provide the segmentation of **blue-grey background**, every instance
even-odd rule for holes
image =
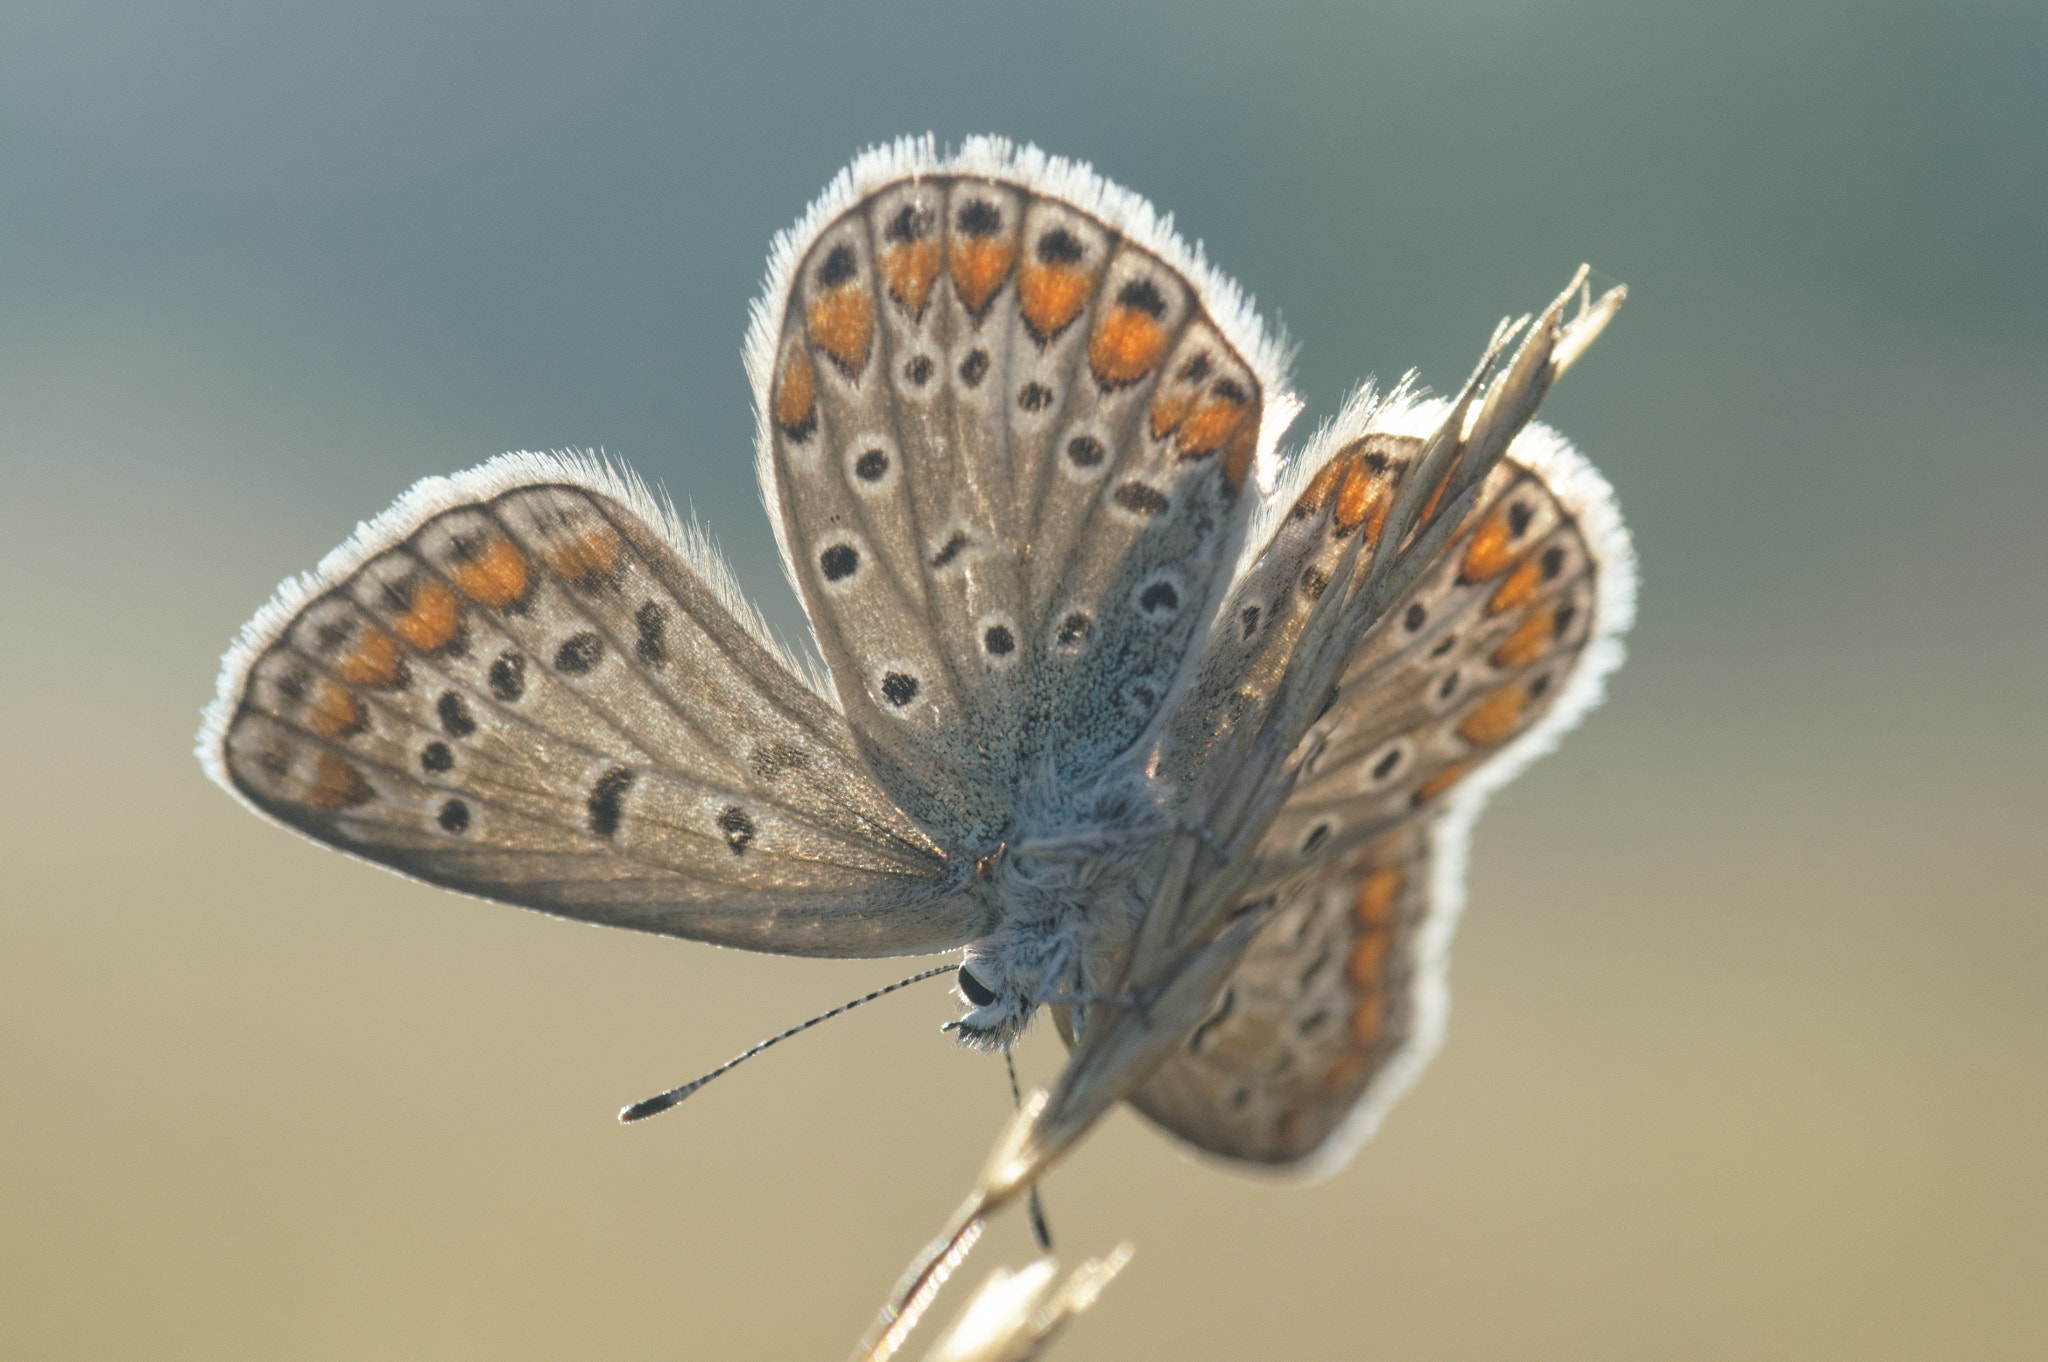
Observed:
[[[842,1356],[903,1262],[965,1190],[1009,1104],[1000,1069],[939,1037],[940,986],[899,995],[786,1047],[648,1127],[616,1128],[612,1109],[892,975],[880,965],[789,962],[574,926],[414,886],[264,827],[203,782],[187,748],[221,648],[257,604],[413,481],[515,447],[603,446],[696,508],[785,632],[802,630],[754,490],[739,342],[767,244],[858,148],[906,132],[1002,132],[1090,162],[1172,211],[1298,340],[1309,427],[1367,373],[1458,382],[1497,317],[1542,303],[1582,258],[1632,289],[1623,315],[1546,408],[1615,481],[1644,562],[1643,616],[1610,703],[1481,823],[1448,1049],[1348,1174],[1306,1192],[1248,1184],[1197,1166],[1118,1115],[1047,1188],[1069,1259],[1133,1238],[1135,1264],[1060,1347],[1074,1358],[2036,1358],[2048,1353],[2048,925],[2038,881],[2048,570],[2048,10],[1988,0],[1639,5],[1610,0],[667,6],[644,0],[306,4],[226,0],[10,0],[0,22],[0,1143],[0,1353],[42,1359]],[[1021,1229],[1002,1222],[967,1274],[1028,1255]],[[1039,1035],[1022,1055],[1029,1080],[1052,1074],[1058,1045]]]

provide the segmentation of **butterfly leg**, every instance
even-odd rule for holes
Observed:
[[[1029,1191],[1028,1207],[1034,1241],[1042,1253],[1051,1253],[1054,1247],[1045,1215],[1039,1187],[1035,1183]],[[1013,1102],[1019,1109],[1022,1105],[1021,1089],[1018,1083],[1011,1047],[1005,1047],[1004,1054],[1006,1069],[1013,1095]]]

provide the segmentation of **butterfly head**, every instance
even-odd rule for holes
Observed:
[[[992,1050],[1005,1048],[1015,1042],[1037,1006],[1025,992],[1010,985],[1011,981],[996,974],[991,961],[985,959],[961,965],[957,975],[956,991],[971,1010],[950,1025],[962,1044],[975,1049]],[[1004,987],[988,981],[974,968],[977,963],[985,974],[995,977]]]

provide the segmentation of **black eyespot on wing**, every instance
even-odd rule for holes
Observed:
[[[840,544],[828,547],[820,555],[819,561],[822,574],[828,582],[838,582],[850,577],[859,569],[859,551],[851,545]]]
[[[588,674],[603,657],[604,645],[602,640],[595,632],[585,631],[572,636],[558,648],[554,661],[555,670],[574,675]]]
[[[988,371],[991,363],[990,356],[986,350],[978,348],[969,353],[959,366],[958,373],[963,383],[970,388],[976,388]]]
[[[449,799],[443,804],[438,812],[436,821],[442,829],[452,834],[460,834],[466,831],[470,822],[470,812],[465,802],[459,799]]]
[[[1115,299],[1118,305],[1142,312],[1156,321],[1163,317],[1168,309],[1167,301],[1151,278],[1138,278],[1128,282],[1119,289]],[[1206,355],[1202,359],[1206,364]]]
[[[493,694],[497,699],[508,703],[518,701],[523,695],[525,687],[523,655],[508,651],[495,660],[489,669],[488,681]]]
[[[866,482],[872,483],[877,482],[887,473],[890,463],[887,453],[883,449],[875,448],[864,452],[855,460],[854,471],[857,477]]]
[[[1212,370],[1212,361],[1207,351],[1203,351],[1196,354],[1186,361],[1176,375],[1177,380],[1188,383],[1198,383],[1204,380]]]
[[[1083,642],[1092,630],[1093,622],[1091,617],[1084,612],[1075,611],[1069,614],[1060,622],[1056,634],[1056,641],[1062,646],[1071,647]]]
[[[993,235],[1001,230],[1002,222],[1000,210],[994,203],[981,199],[973,199],[963,205],[956,216],[956,228],[963,236],[978,237]]]
[[[757,829],[755,822],[742,806],[727,806],[717,817],[717,825],[725,837],[727,845],[736,856],[743,854],[756,837]]]
[[[1242,629],[1242,639],[1249,640],[1257,631],[1261,615],[1261,607],[1255,604],[1244,607],[1240,613],[1240,621]]]
[[[1138,602],[1140,610],[1149,616],[1175,612],[1181,603],[1177,589],[1171,582],[1161,580],[1148,585],[1140,594]]]
[[[1304,854],[1313,853],[1323,845],[1328,839],[1331,829],[1329,823],[1319,823],[1310,832],[1303,843],[1301,849]]]
[[[884,228],[883,236],[886,240],[903,243],[915,242],[929,236],[930,224],[929,215],[921,210],[917,204],[905,204],[894,214]]]
[[[442,774],[452,769],[455,763],[452,750],[447,743],[438,740],[428,744],[420,753],[420,762],[423,770],[430,774]]]
[[[1539,560],[1542,574],[1546,580],[1554,580],[1560,573],[1564,565],[1566,554],[1562,546],[1554,545],[1544,551]]]
[[[635,655],[644,665],[653,666],[663,663],[667,656],[665,637],[666,609],[656,601],[648,600],[640,606],[634,617],[637,633]]]
[[[819,271],[818,282],[822,288],[830,289],[846,282],[854,277],[857,272],[857,267],[854,253],[848,245],[840,244],[830,250]]]
[[[928,383],[935,371],[935,365],[928,356],[915,355],[905,365],[903,371],[905,378],[914,386],[921,387]]]
[[[957,978],[960,991],[970,1004],[976,1007],[986,1006],[996,1001],[997,994],[971,972],[964,964],[959,970]]]
[[[1052,389],[1036,382],[1029,382],[1021,389],[1017,398],[1020,409],[1029,412],[1041,411],[1052,405],[1055,396]]]
[[[1533,512],[1529,505],[1519,500],[1510,505],[1508,512],[1508,522],[1511,538],[1519,538],[1527,529],[1531,521]]]
[[[1568,604],[1558,609],[1554,617],[1553,630],[1554,637],[1563,638],[1568,631],[1575,618],[1577,607],[1573,605]]]
[[[1101,465],[1107,452],[1101,442],[1092,436],[1078,435],[1071,439],[1066,446],[1067,457],[1076,467],[1091,468]]]
[[[935,569],[944,568],[958,557],[972,542],[967,534],[956,532],[935,552],[930,560],[930,566]]]
[[[1221,400],[1236,404],[1242,404],[1248,401],[1249,395],[1242,386],[1233,379],[1226,376],[1217,380],[1211,387],[1210,391],[1213,396]]]
[[[1398,747],[1385,754],[1371,769],[1372,778],[1376,781],[1386,780],[1400,764],[1402,752]]]
[[[918,679],[912,675],[900,672],[890,672],[885,675],[882,687],[884,699],[894,707],[900,708],[909,704],[917,695],[919,688]]]
[[[443,692],[436,704],[436,711],[443,729],[450,737],[465,738],[474,733],[477,725],[462,696],[452,690]]]
[[[1460,678],[1458,672],[1454,671],[1445,677],[1438,690],[1439,699],[1448,700],[1456,691]]]
[[[1527,686],[1527,696],[1532,701],[1538,699],[1547,691],[1551,678],[1546,674],[1535,678]]]
[[[610,837],[616,833],[622,817],[624,795],[634,779],[634,773],[626,767],[618,767],[604,773],[594,784],[587,802],[590,830],[599,836]]]
[[[1015,650],[1015,640],[1013,634],[1006,626],[996,625],[988,628],[984,635],[984,648],[992,656],[1006,656]]]
[[[1405,629],[1412,633],[1420,630],[1427,621],[1427,610],[1419,603],[1411,603],[1404,614],[1403,623]]]
[[[1431,658],[1440,658],[1446,654],[1456,645],[1456,634],[1447,634],[1432,647],[1429,654]]]
[[[1167,495],[1145,483],[1134,480],[1119,485],[1112,495],[1117,505],[1130,512],[1151,517],[1162,515],[1170,509],[1171,501]]]
[[[1071,265],[1080,261],[1085,253],[1082,243],[1064,228],[1054,228],[1040,236],[1035,247],[1037,257],[1042,263]]]

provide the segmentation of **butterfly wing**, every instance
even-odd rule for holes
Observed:
[[[779,248],[749,351],[763,417],[762,464],[789,570],[806,604],[846,714],[881,785],[949,846],[989,847],[1005,833],[1022,780],[1080,783],[1128,747],[1162,707],[1238,553],[1253,497],[1244,491],[1261,447],[1269,449],[1294,406],[1281,384],[1279,355],[1240,296],[1181,245],[1145,202],[1072,165],[983,138],[941,163],[927,142],[907,142],[860,160]]]
[[[259,811],[318,840],[431,883],[572,917],[754,949],[837,956],[925,953],[963,945],[983,924],[965,874],[872,783],[838,714],[780,656],[712,553],[639,489],[595,461],[514,454],[452,479],[428,479],[307,577],[284,586],[231,652],[198,744],[210,774]]]
[[[1517,438],[1439,560],[1415,581],[1364,640],[1329,710],[1303,737],[1304,773],[1264,837],[1254,881],[1282,894],[1209,1016],[1132,1097],[1139,1110],[1199,1149],[1231,1159],[1322,1174],[1340,1168],[1427,1061],[1440,1037],[1445,1005],[1444,958],[1460,904],[1467,834],[1486,796],[1552,743],[1597,699],[1632,613],[1633,557],[1607,484],[1555,434],[1536,425]],[[1437,409],[1428,403],[1381,414],[1373,431],[1321,466],[1341,470],[1301,493],[1320,513],[1350,475],[1344,462],[1377,453],[1397,462],[1420,444],[1401,429],[1427,429]],[[1332,542],[1365,518],[1335,507],[1315,520]],[[1296,544],[1293,549],[1311,566],[1328,547]]]

